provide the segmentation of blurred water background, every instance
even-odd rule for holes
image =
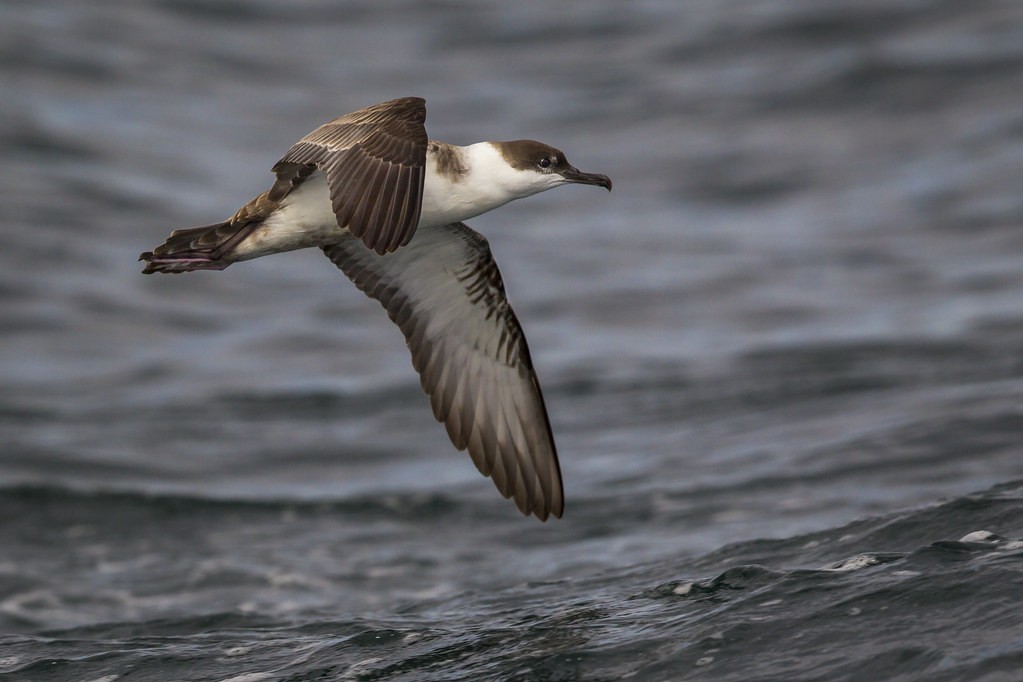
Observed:
[[[885,0],[396,2],[137,0],[0,2],[0,639],[0,680],[882,680],[1020,680],[1023,656],[1023,441],[1023,5],[1015,0]],[[135,258],[175,228],[218,221],[270,184],[270,166],[303,133],[343,112],[405,94],[427,97],[430,136],[451,143],[534,137],[564,149],[575,166],[614,178],[614,193],[566,187],[470,221],[489,238],[532,349],[559,445],[568,498],[565,519],[544,524],[520,516],[434,423],[397,329],[317,251],[294,252],[212,273],[143,278]]]

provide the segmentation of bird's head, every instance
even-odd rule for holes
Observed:
[[[562,151],[543,143],[532,140],[516,140],[490,143],[499,153],[511,172],[501,173],[503,181],[508,185],[507,189],[519,198],[529,196],[565,184],[583,184],[600,186],[610,191],[613,183],[607,175],[584,173],[569,163]]]

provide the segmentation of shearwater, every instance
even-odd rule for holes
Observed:
[[[235,262],[306,247],[319,247],[364,293],[378,300],[403,333],[436,418],[444,423],[454,447],[467,450],[481,473],[491,477],[503,496],[512,498],[523,514],[561,517],[564,507],[561,473],[546,408],[522,329],[508,302],[501,277],[485,238],[461,222],[518,199],[569,183],[613,187],[608,176],[579,172],[558,149],[532,140],[477,143],[462,147],[428,139],[425,127],[426,106],[423,98],[405,97],[364,108],[324,124],[298,141],[273,168],[275,183],[222,223],[173,231],[165,243],[139,257],[146,262],[144,273],[175,273],[198,270],[221,270]]]

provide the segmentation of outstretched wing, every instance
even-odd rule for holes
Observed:
[[[408,97],[381,103],[340,117],[319,127],[298,141],[273,168],[278,177],[267,197],[272,201],[279,201],[317,169],[326,174],[333,211],[340,226],[346,227],[367,246],[380,254],[391,252],[409,242],[418,224],[422,201],[426,153],[428,140],[425,128],[425,102],[422,98]]]
[[[468,450],[479,471],[493,480],[503,496],[512,497],[523,514],[534,514],[543,521],[551,514],[559,518],[563,511],[563,490],[558,460],[542,395],[521,328],[507,300],[501,277],[485,238],[461,223],[421,230],[409,244],[393,254],[378,256],[353,237],[322,250],[363,292],[381,302],[390,317],[402,330],[437,419],[445,424],[453,445]]]

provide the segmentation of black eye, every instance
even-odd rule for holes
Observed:
[[[538,166],[542,168],[548,168],[553,164],[551,158],[545,156],[541,158],[538,162]]]

